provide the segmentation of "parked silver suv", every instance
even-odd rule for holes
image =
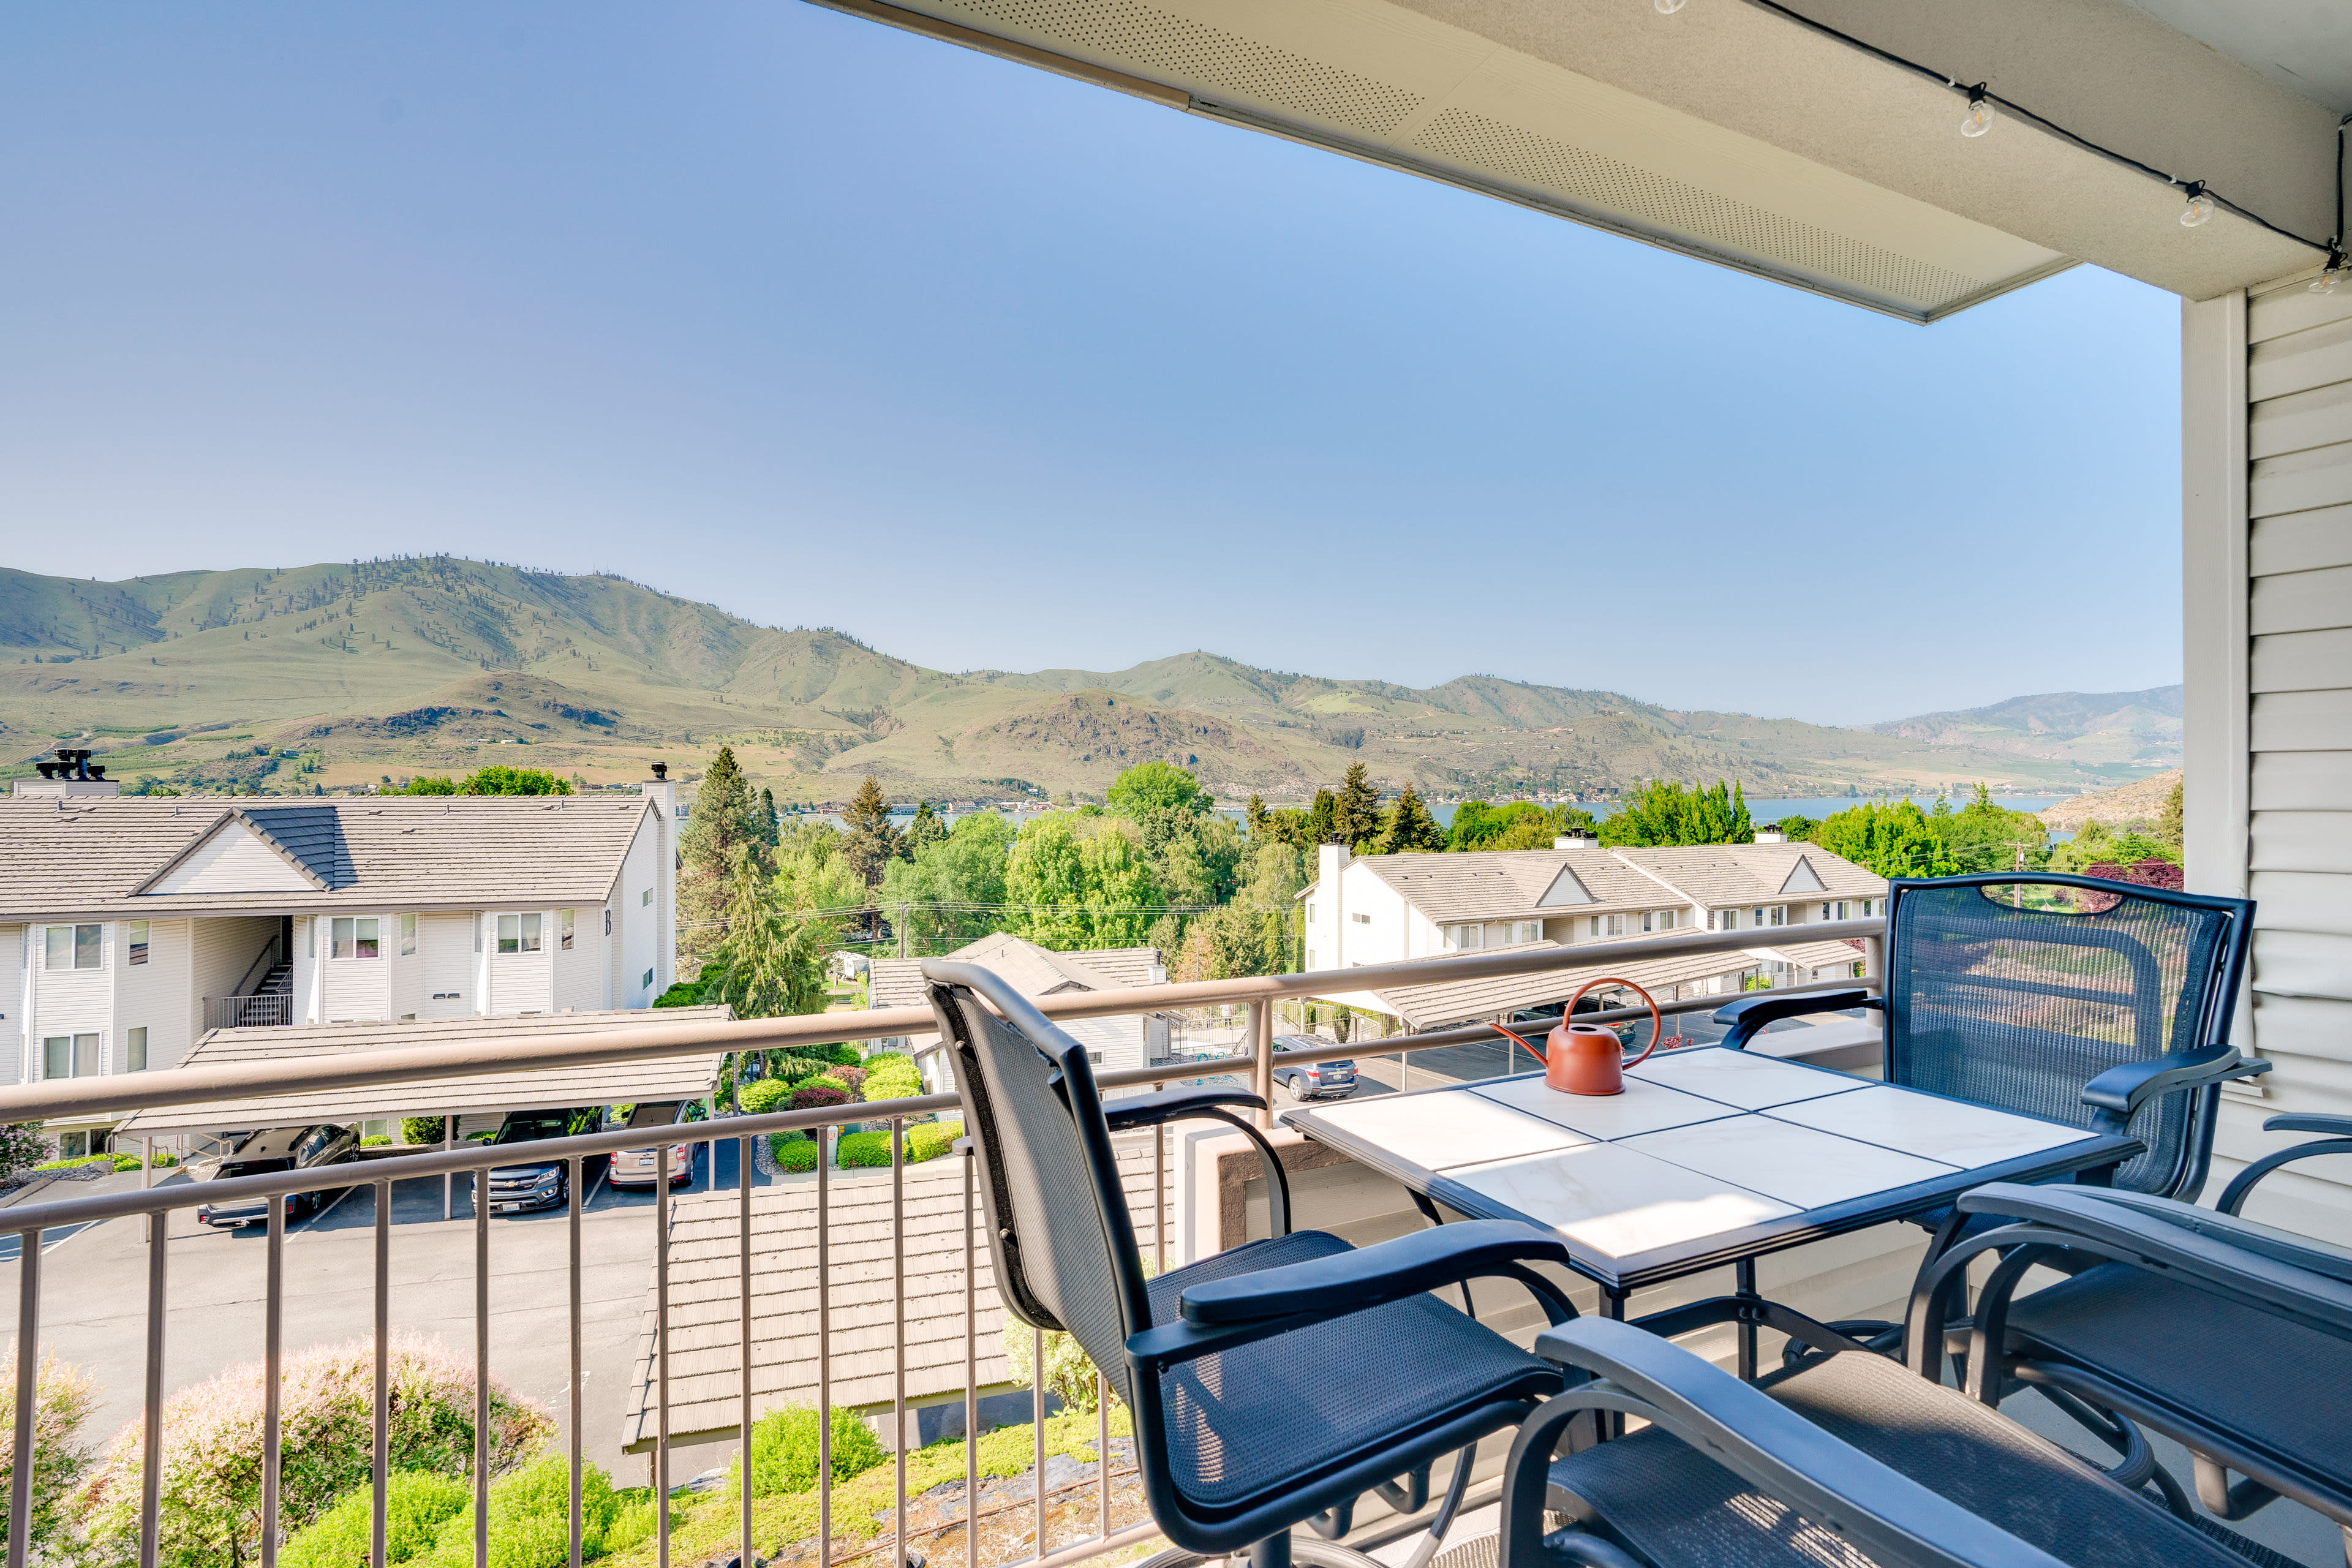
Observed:
[[[1357,1086],[1357,1071],[1353,1060],[1329,1060],[1318,1063],[1286,1065],[1280,1058],[1283,1052],[1327,1048],[1335,1042],[1310,1036],[1279,1036],[1273,1040],[1276,1057],[1271,1070],[1275,1082],[1296,1100],[1344,1098],[1353,1093]]]

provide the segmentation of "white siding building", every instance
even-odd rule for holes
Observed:
[[[13,982],[0,999],[0,1082],[98,1076],[175,1067],[208,1029],[223,1026],[358,1024],[646,1007],[674,978],[676,856],[669,783],[656,780],[625,797],[376,797],[354,800],[131,798],[51,795],[0,800],[0,968]]]

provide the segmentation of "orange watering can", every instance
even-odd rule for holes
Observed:
[[[1547,1085],[1554,1089],[1582,1095],[1612,1095],[1623,1092],[1623,1069],[1640,1063],[1654,1049],[1663,1035],[1662,1015],[1654,998],[1640,985],[1621,977],[1603,977],[1586,984],[1571,998],[1559,1024],[1548,1034],[1546,1052],[1538,1053],[1520,1035],[1498,1024],[1495,1026],[1543,1060]],[[1651,1010],[1654,1028],[1651,1042],[1639,1055],[1626,1060],[1621,1041],[1612,1030],[1596,1024],[1571,1023],[1576,1001],[1599,986],[1620,986],[1635,991]]]

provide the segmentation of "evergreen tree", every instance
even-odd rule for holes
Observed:
[[[1444,849],[1446,841],[1444,833],[1409,782],[1392,803],[1381,832],[1379,849],[1385,854],[1424,852]]]
[[[2182,781],[2176,779],[2155,826],[2154,837],[2168,847],[2176,857],[2182,854],[2184,843],[2184,789]]]
[[[928,800],[919,801],[915,816],[902,835],[897,852],[899,859],[910,861],[926,847],[945,842],[948,837],[948,828]]]
[[[887,864],[898,856],[899,833],[889,821],[888,803],[875,777],[868,775],[841,816],[846,833],[842,853],[869,888],[878,886]]]
[[[737,846],[724,885],[726,931],[712,952],[712,968],[700,991],[700,1002],[730,1004],[739,1017],[772,1017],[820,1012],[826,1004],[825,963],[838,935],[838,921],[826,917],[793,914],[780,904],[774,879],[762,867],[757,841]]]
[[[1310,848],[1322,844],[1338,841],[1337,824],[1338,800],[1328,789],[1318,789],[1306,815],[1302,829],[1306,846]]]
[[[1244,814],[1246,832],[1254,845],[1265,842],[1274,826],[1273,819],[1260,794],[1253,793],[1249,798]]]
[[[1333,840],[1360,850],[1368,848],[1380,831],[1379,791],[1369,782],[1367,765],[1360,762],[1348,767],[1335,806],[1333,824]]]
[[[763,842],[772,850],[778,846],[780,823],[772,788],[763,786],[761,792],[761,811],[764,825],[762,835]]]
[[[759,801],[729,747],[722,747],[699,782],[692,811],[678,838],[677,904],[679,971],[696,973],[724,941],[730,917],[730,884],[739,848],[747,852],[762,880],[773,871]]]

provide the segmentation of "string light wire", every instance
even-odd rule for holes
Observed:
[[[1983,83],[1967,84],[1951,76],[1805,16],[1775,0],[1744,0],[1748,4],[1782,17],[1809,30],[1958,93],[1972,104],[1984,100],[2072,145],[2186,193],[2202,195],[2207,201],[2265,229],[2338,259],[2344,240],[2343,150],[2345,126],[2352,123],[2350,115],[2337,128],[2336,232],[2330,241],[2317,240],[2272,222],[2200,182],[2184,179],[2084,137],[2015,101],[1988,89]]]

